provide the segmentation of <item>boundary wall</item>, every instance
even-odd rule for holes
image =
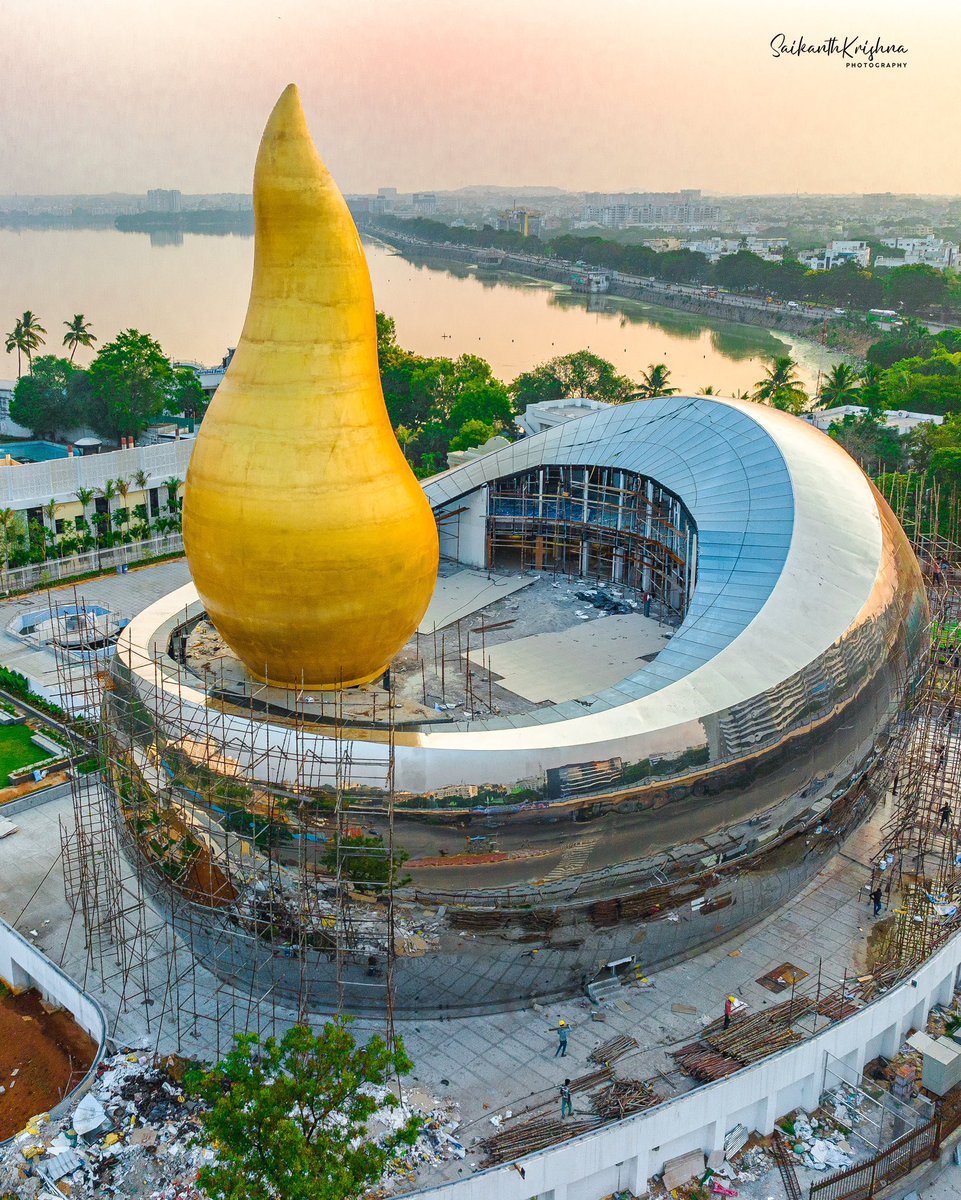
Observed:
[[[70,1013],[78,1024],[93,1040],[97,1047],[93,1062],[83,1079],[51,1111],[52,1115],[59,1116],[66,1112],[94,1081],[98,1067],[106,1052],[107,1023],[100,1005],[52,961],[34,947],[0,917],[0,978],[16,990],[36,988],[47,1002],[61,1007]]]
[[[699,1148],[707,1154],[723,1148],[725,1134],[737,1124],[769,1135],[777,1118],[799,1107],[809,1110],[816,1107],[823,1089],[828,1053],[860,1076],[866,1062],[880,1054],[892,1058],[910,1029],[922,1027],[933,1004],[949,1002],[961,972],[961,931],[922,964],[912,976],[863,1009],[806,1040],[716,1082],[702,1085],[647,1111],[518,1160],[524,1178],[513,1163],[482,1170],[466,1178],[406,1194],[421,1200],[597,1200],[623,1188],[639,1196],[646,1192],[649,1178],[660,1172],[666,1161]]]

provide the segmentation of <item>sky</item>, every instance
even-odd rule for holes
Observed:
[[[249,191],[258,140],[273,103],[287,82],[298,82],[317,146],[344,191],[452,189],[472,184],[551,185],[572,190],[672,190],[689,187],[722,193],[837,192],[882,191],[961,194],[961,163],[956,136],[961,93],[958,59],[961,7],[955,0],[726,0],[198,0],[3,0],[4,32],[0,46],[0,193],[141,193],[154,186],[192,192]],[[849,68],[836,56],[774,57],[769,43],[779,34],[816,43],[832,35],[905,45],[904,69]]]

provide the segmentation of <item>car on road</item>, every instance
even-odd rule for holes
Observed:
[[[845,315],[847,310],[836,306],[833,310],[834,313],[838,315]]]

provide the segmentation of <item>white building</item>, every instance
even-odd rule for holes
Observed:
[[[921,424],[930,423],[937,425],[943,424],[944,417],[931,414],[914,412],[903,410],[887,410],[877,414],[883,423],[901,435],[905,434]],[[839,423],[847,416],[859,416],[867,414],[871,411],[865,406],[848,404],[802,414],[803,419],[825,432],[834,424]]]
[[[865,241],[837,240],[831,242],[826,248],[799,254],[799,261],[811,270],[820,271],[828,270],[848,262],[855,262],[860,268],[867,268],[870,264],[870,247]]]
[[[930,234],[924,237],[906,238],[890,238],[882,239],[882,245],[904,252],[902,256],[878,256],[875,266],[894,268],[906,265],[928,265],[939,271],[958,266],[961,261],[961,248],[958,244],[947,241]]]
[[[540,402],[526,407],[523,413],[517,417],[516,424],[528,435],[534,435],[569,421],[586,415],[590,412],[610,407],[607,403],[583,397],[573,397]]]

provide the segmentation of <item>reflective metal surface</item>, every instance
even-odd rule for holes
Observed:
[[[894,516],[854,462],[829,439],[789,416],[743,402],[673,397],[583,418],[431,481],[426,487],[436,508],[459,509],[461,547],[477,547],[488,517],[487,484],[539,464],[610,462],[658,482],[682,501],[697,530],[697,583],[684,621],[660,657],[596,696],[511,717],[396,734],[394,843],[408,852],[412,885],[402,896],[412,915],[448,906],[437,942],[424,957],[398,963],[398,1006],[409,1011],[499,1006],[575,988],[602,956],[636,955],[646,968],[753,920],[816,870],[839,836],[872,802],[867,783],[891,722],[911,687],[928,615],[919,567]],[[320,725],[305,730],[212,707],[198,681],[164,654],[169,636],[202,606],[189,586],[140,613],[120,638],[115,670],[118,688],[144,706],[161,739],[205,738],[244,776],[264,783],[330,787],[344,745]],[[387,733],[348,734],[354,807],[369,806],[369,828],[380,829],[388,769]],[[238,936],[237,971],[259,972],[259,948]],[[315,996],[323,1004],[329,972],[318,956]]]

